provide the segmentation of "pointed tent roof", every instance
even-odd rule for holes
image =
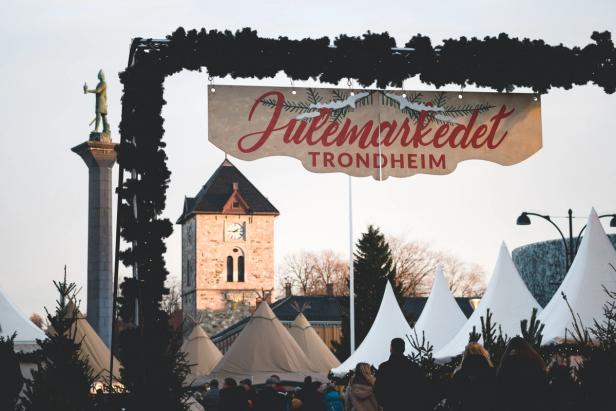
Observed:
[[[492,321],[501,326],[503,333],[511,337],[520,334],[520,321],[529,318],[533,308],[541,309],[521,278],[512,260],[504,241],[501,246],[495,267],[487,289],[477,308],[461,329],[457,333],[448,344],[436,353],[434,357],[438,359],[445,359],[453,357],[462,353],[468,343],[470,333],[474,326],[477,332],[481,332],[481,317],[485,317],[488,308],[492,314]]]
[[[333,368],[340,366],[340,363],[320,337],[306,318],[303,313],[299,313],[291,325],[289,331],[291,335],[306,355],[310,362],[312,368],[322,373],[327,374]]]
[[[222,353],[218,349],[211,340],[201,325],[196,324],[189,335],[185,340],[181,348],[186,355],[186,359],[190,367],[190,374],[186,377],[186,382],[189,383],[199,376],[209,374],[222,357]]]
[[[279,375],[283,380],[298,381],[303,381],[304,377],[309,375],[319,379],[324,380],[326,376],[313,369],[309,360],[297,343],[278,319],[266,302],[262,302],[252,316],[249,322],[213,370],[210,375],[196,380],[192,385],[199,385],[211,378],[233,377],[237,379],[244,378],[251,378],[254,384],[262,383],[273,374]]]
[[[186,197],[182,214],[176,222],[180,224],[193,214],[204,213],[222,213],[230,197],[235,193],[234,184],[237,183],[237,192],[247,207],[249,213],[262,214],[279,215],[278,211],[271,203],[227,158],[225,159],[194,198]]]
[[[74,339],[81,342],[81,351],[80,349],[81,358],[88,362],[92,369],[97,381],[109,382],[109,369],[111,353],[109,349],[86,319],[76,307],[72,300],[68,305],[68,312],[71,313],[75,312],[78,320],[73,323],[74,331]],[[113,377],[119,382],[121,365],[118,359],[114,357]]]
[[[342,376],[354,369],[358,362],[365,362],[376,367],[389,358],[389,349],[392,338],[405,338],[406,335],[412,335],[412,330],[405,318],[399,306],[393,291],[391,284],[387,282],[382,301],[376,317],[367,335],[360,345],[355,351],[343,364],[336,368],[332,369],[332,373],[337,376]]]
[[[9,337],[16,332],[15,345],[16,350],[29,352],[37,349],[36,339],[46,339],[44,332],[28,319],[8,298],[0,288],[0,336]]]
[[[428,342],[433,345],[435,351],[437,351],[446,345],[464,325],[467,320],[449,289],[449,286],[440,267],[436,274],[430,295],[419,318],[416,323],[414,329],[420,339],[423,331]]]
[[[569,308],[561,296],[565,294],[573,312],[580,317],[584,326],[592,326],[594,320],[600,322],[604,317],[602,306],[609,300],[602,287],[604,286],[611,291],[616,290],[616,273],[610,264],[616,267],[616,251],[607,237],[597,215],[593,207],[588,218],[586,231],[576,256],[564,280],[539,317],[545,325],[543,332],[543,343],[548,344],[561,342],[567,337],[571,341],[571,333],[565,330],[571,330],[573,319]]]

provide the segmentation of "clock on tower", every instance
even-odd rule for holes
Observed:
[[[183,312],[197,319],[197,311],[204,310],[218,311],[226,309],[228,300],[240,300],[255,304],[257,293],[274,288],[274,220],[280,213],[268,200],[229,160],[225,159],[195,197],[186,197],[182,214],[177,223],[182,226],[182,290]]]

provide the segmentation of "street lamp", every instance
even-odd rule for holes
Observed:
[[[563,242],[565,253],[566,271],[568,271],[577,252],[582,234],[586,227],[586,225],[581,229],[575,241],[573,235],[573,214],[571,209],[569,209],[567,218],[569,227],[569,235],[568,242],[562,231],[554,222],[549,215],[545,215],[523,211],[518,217],[516,221],[516,225],[530,225],[531,223],[529,216],[534,216],[539,217],[547,221],[554,226],[560,235]],[[599,216],[599,219],[607,217],[612,217],[610,221],[610,227],[616,227],[616,214],[605,214]]]

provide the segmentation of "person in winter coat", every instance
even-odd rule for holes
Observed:
[[[497,383],[498,403],[496,409],[504,411],[524,410],[529,411],[537,411],[546,409],[546,394],[548,390],[548,383],[545,362],[533,347],[521,337],[514,337],[508,344],[504,353],[497,371]]]
[[[301,389],[297,392],[296,397],[301,400],[302,404],[301,411],[323,411],[324,406],[321,393],[317,392],[320,385],[321,384],[317,382],[313,382],[311,377],[307,376],[304,380],[304,383]]]
[[[280,392],[276,389],[278,384],[274,378],[268,378],[266,381],[265,386],[258,392],[254,409],[257,411],[285,411],[287,408],[287,398],[285,394]]]
[[[380,365],[376,374],[375,391],[378,402],[385,411],[408,411],[409,407],[409,401],[411,398],[414,405],[414,410],[422,410],[427,409],[430,396],[429,387],[424,374],[419,367],[404,355],[405,349],[405,342],[400,338],[395,338],[391,340],[390,351],[391,354],[389,360]]]
[[[205,411],[219,411],[220,396],[219,385],[219,381],[215,379],[210,381],[209,386],[209,390],[203,394],[200,403],[204,407]]]
[[[240,381],[240,386],[243,390],[244,389],[249,406],[249,408],[254,408],[254,406],[256,399],[257,394],[255,389],[254,388],[250,379],[244,379]]]
[[[447,402],[454,410],[465,411],[486,411],[495,409],[494,404],[495,374],[492,362],[489,354],[482,345],[476,342],[472,342],[466,346],[462,361],[460,365],[454,372]]]
[[[220,398],[219,411],[248,411],[249,409],[247,398],[244,389],[238,386],[234,378],[225,378],[223,388],[220,392]]]
[[[358,363],[353,376],[348,387],[347,396],[345,404],[346,411],[378,411],[379,407],[374,390],[375,379],[368,363]]]
[[[343,402],[339,393],[332,384],[327,384],[325,391],[324,399],[325,407],[325,411],[343,411]]]

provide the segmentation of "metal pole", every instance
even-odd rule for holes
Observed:
[[[572,221],[573,223],[572,209],[568,209],[569,235],[569,255],[567,271],[568,271],[573,262],[574,256],[575,258],[574,245],[573,232]]]
[[[110,357],[109,378],[109,390],[112,391],[113,383],[113,369],[114,359],[115,337],[116,332],[115,328],[117,306],[117,302],[119,275],[119,260],[120,238],[120,220],[118,211],[120,210],[122,200],[120,194],[120,188],[123,183],[123,174],[124,170],[121,165],[119,168],[117,192],[116,223],[114,265],[113,292],[112,308],[111,335]]]
[[[349,208],[349,282],[350,288],[349,292],[350,302],[350,354],[352,355],[355,350],[355,318],[354,299],[354,277],[353,244],[353,230],[352,223],[353,225],[352,210],[352,178],[349,174],[348,178]]]

